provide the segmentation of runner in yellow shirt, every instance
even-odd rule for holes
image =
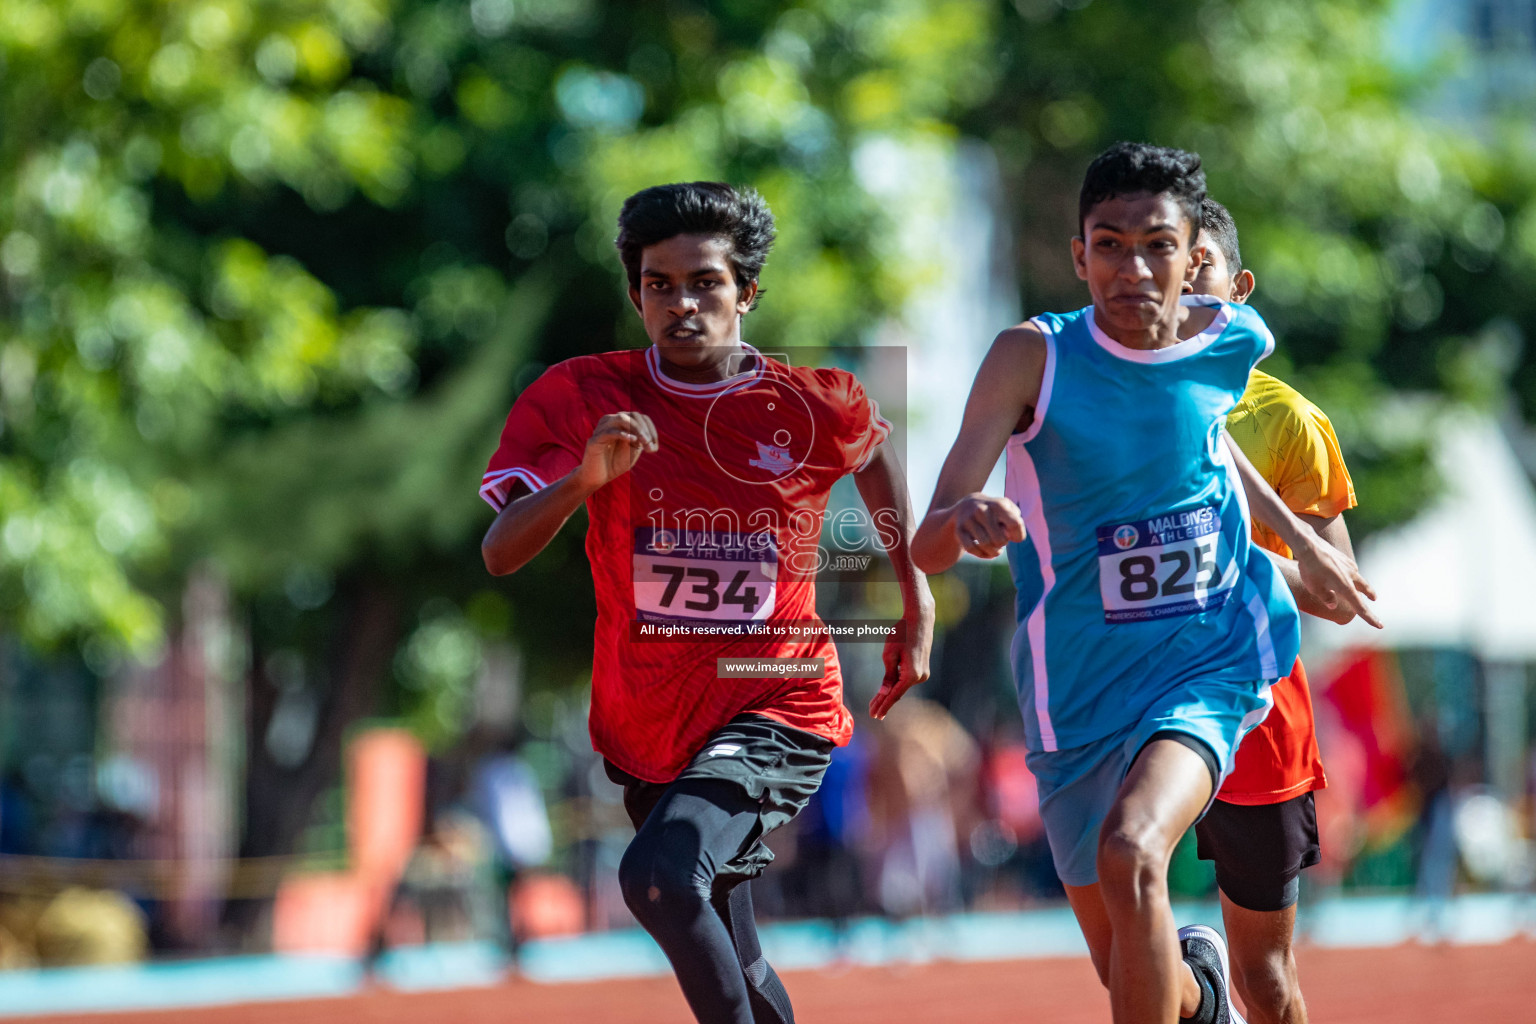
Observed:
[[[1227,428],[1239,447],[1292,511],[1301,514],[1329,520],[1358,503],[1331,421],[1319,408],[1292,387],[1277,378],[1256,369],[1251,372],[1247,391],[1228,417]],[[1254,540],[1268,550],[1289,558],[1291,550],[1270,530],[1256,520],[1252,523]],[[1212,272],[1204,267],[1199,282]]]
[[[1274,706],[1266,719],[1244,738],[1210,812],[1196,825],[1199,857],[1214,861],[1229,943],[1234,981],[1252,1024],[1306,1024],[1307,1015],[1291,947],[1301,869],[1317,863],[1320,855],[1313,792],[1327,785],[1316,740],[1311,694],[1300,659],[1289,676],[1272,685]],[[1227,428],[1234,441],[1287,506],[1334,547],[1353,555],[1341,512],[1356,505],[1354,489],[1329,418],[1303,395],[1273,376],[1253,370],[1245,394],[1228,417]],[[1239,304],[1247,302],[1256,285],[1252,273],[1241,266],[1235,223],[1224,206],[1207,197],[1202,210],[1207,258],[1193,284],[1193,290]],[[1329,610],[1303,588],[1289,549],[1275,534],[1254,520],[1253,539],[1273,554],[1302,611],[1342,623],[1353,616],[1343,605]]]

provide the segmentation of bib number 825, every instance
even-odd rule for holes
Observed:
[[[1120,596],[1127,601],[1149,601],[1159,597],[1177,597],[1208,589],[1219,577],[1215,553],[1215,539],[1185,547],[1164,548],[1155,559],[1152,554],[1128,556],[1119,562]],[[1171,571],[1159,581],[1159,566],[1173,566]],[[1193,569],[1193,580],[1189,579]]]

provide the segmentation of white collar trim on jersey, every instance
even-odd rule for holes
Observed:
[[[654,344],[645,350],[646,363],[653,381],[663,390],[676,395],[687,397],[714,397],[760,377],[764,371],[764,359],[754,347],[744,341],[739,344],[744,352],[752,357],[753,368],[718,381],[701,383],[690,383],[673,379],[662,371],[658,352]]]
[[[1233,310],[1229,304],[1212,295],[1193,294],[1181,296],[1180,305],[1216,307],[1217,313],[1210,325],[1199,334],[1164,348],[1152,350],[1130,348],[1108,336],[1097,324],[1093,307],[1089,308],[1086,317],[1091,335],[1101,348],[1118,358],[1133,362],[1148,364],[1170,362],[1185,358],[1204,350],[1220,336],[1233,318]]]

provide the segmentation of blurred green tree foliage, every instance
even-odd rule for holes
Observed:
[[[159,620],[152,582],[211,552],[242,588],[300,590],[356,563],[407,562],[427,550],[461,552],[485,514],[462,496],[483,462],[525,365],[644,340],[626,317],[610,236],[621,197],[657,180],[718,176],[759,186],[780,214],[781,234],[755,336],[805,345],[853,340],[895,297],[901,273],[881,253],[882,219],[849,172],[848,150],[867,132],[936,132],[957,103],[983,96],[990,9],[978,0],[927,0],[877,7],[852,2],[614,5],[581,0],[269,0],[17,0],[0,10],[0,266],[3,276],[0,592],[6,609],[34,641],[100,634],[140,650],[153,644]]]
[[[1527,421],[1536,421],[1536,348],[1520,344],[1536,325],[1536,136],[1529,121],[1494,120],[1475,108],[1448,114],[1436,91],[1454,64],[1454,43],[1433,66],[1405,68],[1388,44],[1392,0],[1220,0],[1174,5],[1048,0],[1016,0],[1001,9],[998,89],[960,121],[964,129],[992,141],[1004,166],[1017,224],[1026,305],[1031,311],[1080,305],[1086,295],[1067,258],[1067,239],[1078,230],[1076,196],[1083,169],[1095,153],[1118,138],[1144,139],[1200,152],[1213,195],[1230,207],[1240,230],[1243,260],[1260,282],[1253,302],[1276,331],[1280,350],[1266,369],[1294,382],[1333,416],[1354,471],[1361,504],[1350,520],[1360,533],[1410,517],[1434,486],[1424,453],[1400,417],[1382,416],[1383,403],[1393,388],[1437,392],[1448,399],[1500,406],[1514,383]],[[1433,423],[1407,424],[1427,434]]]
[[[245,854],[286,851],[318,792],[335,778],[346,723],[376,711],[410,716],[429,740],[449,740],[463,727],[486,643],[530,637],[528,674],[561,686],[581,679],[592,612],[578,531],[569,530],[528,570],[492,586],[476,545],[490,515],[473,493],[513,395],[549,362],[641,342],[611,243],[619,202],[634,189],[669,179],[720,178],[759,187],[779,216],[780,236],[749,331],[758,343],[809,346],[854,341],[895,303],[907,277],[883,241],[888,219],[853,177],[850,153],[867,136],[947,135],[946,118],[990,89],[991,5],[983,0],[602,3],[580,0],[6,0],[0,7],[0,600],[5,627],[40,645],[81,644],[98,669],[125,653],[153,653],[189,565],[214,559],[250,614],[250,723]]]

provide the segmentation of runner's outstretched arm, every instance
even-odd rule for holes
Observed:
[[[959,434],[946,459],[928,511],[913,540],[913,556],[919,568],[930,574],[949,569],[967,550],[981,558],[994,558],[1008,542],[1024,540],[1024,523],[1018,508],[1009,498],[980,493],[1012,433],[1026,428],[1031,421],[1043,378],[1047,350],[1044,336],[1035,325],[1027,323],[1001,332],[994,341],[973,382]]]
[[[1379,629],[1382,625],[1363,598],[1374,601],[1376,596],[1369,583],[1361,576],[1352,556],[1328,544],[1289,510],[1270,486],[1252,465],[1228,433],[1223,429],[1223,438],[1239,472],[1252,514],[1260,522],[1275,532],[1295,554],[1300,584],[1328,609],[1345,608]]]
[[[1299,609],[1315,616],[1340,624],[1346,624],[1355,618],[1355,613],[1342,602],[1330,609],[1308,591],[1302,582],[1298,564],[1294,559],[1281,557],[1270,551],[1270,558],[1277,566],[1296,600]],[[1327,518],[1300,513],[1295,514],[1324,541],[1353,559],[1353,549],[1346,525],[1340,513]]]
[[[878,446],[866,466],[853,477],[896,573],[902,591],[904,635],[888,641],[884,649],[885,674],[882,685],[870,705],[870,716],[880,720],[910,687],[926,680],[930,673],[929,663],[936,607],[925,576],[912,560],[911,545],[915,525],[904,473],[897,456],[887,440]]]
[[[482,541],[482,555],[488,571],[497,576],[517,571],[544,549],[579,506],[596,490],[630,470],[643,452],[657,452],[659,444],[655,426],[648,416],[634,412],[621,412],[601,417],[587,443],[581,465],[536,493],[529,493],[525,485],[518,483],[511,493],[511,500],[501,509]]]

